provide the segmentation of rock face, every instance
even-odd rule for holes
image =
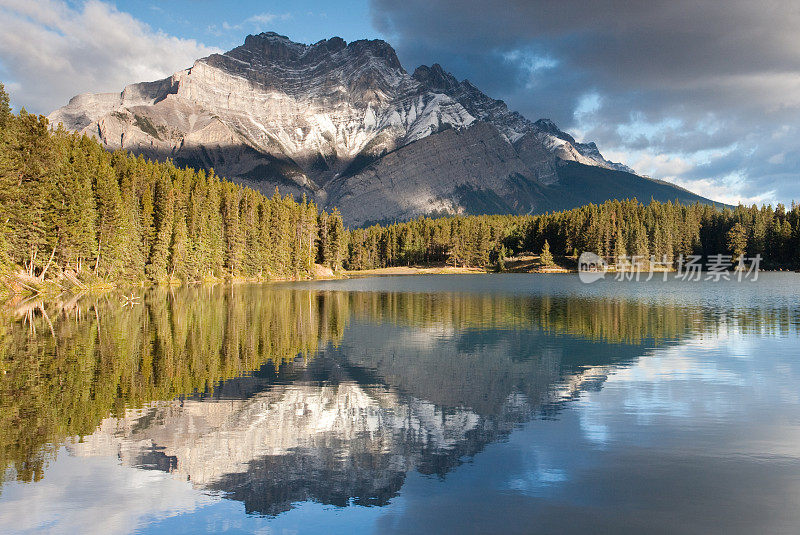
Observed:
[[[338,206],[350,225],[409,218],[428,213],[518,213],[539,212],[617,197],[690,201],[707,201],[675,186],[635,176],[629,167],[605,160],[594,143],[579,143],[549,120],[532,122],[481,92],[468,81],[459,81],[437,64],[419,67],[410,75],[404,70],[391,46],[382,40],[346,42],[336,37],[310,45],[296,43],[273,32],[247,36],[244,44],[228,52],[197,60],[192,67],[163,80],[130,85],[119,94],[80,94],[49,116],[51,122],[94,136],[111,150],[120,148],[155,159],[173,158],[177,164],[214,170],[221,175],[270,194],[277,186],[282,193],[307,194],[326,207]],[[626,188],[606,197],[574,181],[587,171],[561,163],[572,162],[602,175],[601,181],[626,182]],[[614,173],[629,175],[624,181]]]

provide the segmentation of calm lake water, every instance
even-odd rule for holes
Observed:
[[[35,302],[0,317],[0,531],[4,533],[338,533],[800,533],[800,274],[771,273],[754,282],[579,282],[576,275],[501,275],[390,277],[321,282],[152,291],[133,304],[107,298],[39,307]]]

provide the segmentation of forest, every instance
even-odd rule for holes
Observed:
[[[429,217],[383,226],[345,229],[339,210],[320,211],[312,201],[280,195],[277,189],[271,199],[256,190],[231,183],[209,171],[179,168],[170,161],[155,162],[120,151],[109,153],[96,140],[51,126],[45,117],[11,110],[8,96],[0,83],[0,278],[14,291],[40,293],[42,284],[54,284],[57,290],[103,285],[197,282],[211,280],[295,280],[315,277],[315,263],[337,272],[344,267],[353,271],[394,266],[447,263],[453,266],[491,268],[502,271],[505,259],[522,253],[539,254],[547,263],[591,250],[610,260],[633,256],[674,262],[682,255],[762,256],[762,268],[800,269],[800,205],[718,207],[709,205],[616,200],[555,213],[536,215],[496,215]]]
[[[110,154],[94,139],[51,127],[45,117],[27,113],[23,108],[17,115],[10,112],[9,99],[0,83],[0,272],[18,274],[15,280],[25,288],[47,280],[81,286],[106,283],[185,282],[239,278],[261,280],[312,278],[316,262],[338,271],[345,256],[347,235],[338,212],[320,212],[312,201],[275,194],[271,199],[252,189],[238,186],[209,172],[178,168],[171,162],[154,162],[119,151]]]
[[[698,255],[705,257],[721,254],[751,258],[761,254],[761,267],[791,269],[800,268],[800,205],[794,203],[789,210],[784,205],[723,208],[703,204],[685,205],[653,201],[646,205],[634,200],[608,201],[600,205],[591,204],[567,211],[529,216],[506,215],[462,216],[438,218],[425,217],[386,226],[377,225],[350,231],[347,267],[352,270],[369,269],[391,266],[442,263],[467,267],[502,266],[503,259],[524,252],[573,258],[585,251],[594,252],[613,262],[618,258],[635,256],[673,263],[681,256]]]

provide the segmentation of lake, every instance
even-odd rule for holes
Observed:
[[[0,315],[0,531],[7,533],[365,533],[799,533],[800,529],[800,274],[763,272],[757,282],[603,281],[583,285],[576,275],[482,275],[385,277],[283,284],[154,289],[135,301],[103,296],[49,304],[28,303]]]

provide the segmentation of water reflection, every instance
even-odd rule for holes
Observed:
[[[687,341],[754,333],[798,336],[798,309],[764,300],[747,307],[710,307],[691,302],[662,304],[633,296],[478,293],[349,292],[324,286],[299,290],[261,286],[150,292],[139,306],[123,307],[113,299],[71,302],[49,309],[33,304],[4,319],[0,333],[2,413],[0,417],[0,463],[8,479],[39,481],[62,445],[77,459],[117,456],[125,466],[167,473],[196,487],[244,503],[247,513],[278,515],[305,501],[333,505],[387,505],[413,473],[442,477],[495,442],[507,440],[526,421],[557,418],[564,405],[601,389],[611,373],[618,373],[654,348],[676,348]],[[505,483],[509,490],[531,494],[568,478],[565,469],[537,463]],[[608,442],[608,428],[589,411],[583,411],[582,432],[600,447]],[[636,399],[639,419],[661,409],[655,400]],[[732,380],[720,369],[705,381]],[[680,410],[681,400],[669,398],[670,410]]]

